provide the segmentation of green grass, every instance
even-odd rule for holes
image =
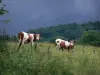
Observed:
[[[49,43],[38,43],[36,50],[34,47],[30,48],[32,47],[28,44],[25,44],[23,47],[22,45],[19,51],[17,51],[18,43],[17,43],[9,42],[7,48],[4,52],[0,52],[0,75],[90,75],[100,75],[100,48],[98,47],[89,46],[89,45],[84,46],[84,54],[83,51],[83,46],[81,45],[76,45],[74,49],[74,54],[71,50],[68,54],[68,51],[66,50],[62,52],[57,49],[56,48],[53,44]],[[94,52],[95,49],[95,54]]]

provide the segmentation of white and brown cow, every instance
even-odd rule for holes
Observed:
[[[63,49],[68,49],[68,52],[69,50],[74,48],[74,44],[75,42],[76,41],[72,40],[69,42],[65,40],[59,39],[57,39],[56,38],[55,43],[58,47],[60,49],[63,51]]]
[[[32,47],[34,43],[34,42],[40,39],[40,34],[37,34],[27,33],[23,31],[22,31],[18,33],[19,43],[18,49],[21,48],[19,47],[25,43],[31,43]]]

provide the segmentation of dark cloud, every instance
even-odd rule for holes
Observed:
[[[32,29],[42,27],[49,26],[59,24],[71,23],[74,22],[81,23],[89,21],[100,20],[100,0],[8,0],[10,1],[4,0],[4,3],[8,4],[7,5],[7,9],[8,9],[10,13],[4,17],[0,18],[2,19],[5,18],[3,19],[8,19],[8,18],[12,20],[12,22],[7,25],[8,24],[4,25],[6,24],[0,24],[0,27],[4,28],[3,27],[7,29],[9,33],[14,34],[18,32],[19,31],[24,30],[24,31],[29,29],[32,28],[34,28]]]

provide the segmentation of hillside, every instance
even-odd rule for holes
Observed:
[[[61,38],[70,40],[71,39],[79,39],[83,33],[84,31],[93,30],[100,31],[100,22],[98,21],[94,21],[96,22],[90,22],[82,24],[78,24],[74,23],[70,24],[66,24],[60,25],[49,27],[36,29],[32,29],[28,30],[28,32],[33,33],[40,33],[41,35],[41,41],[51,41],[56,38],[61,37]]]

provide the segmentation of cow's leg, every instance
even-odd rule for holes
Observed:
[[[70,49],[70,48],[68,45],[68,53]]]
[[[20,40],[19,42],[18,51],[19,49],[22,44],[22,41],[24,40]]]
[[[33,38],[31,38],[31,48],[33,46],[34,42],[33,43]]]
[[[31,46],[35,45],[34,44],[34,42],[31,42]]]
[[[59,52],[61,49],[62,48],[58,46]]]
[[[64,48],[62,46],[61,49],[63,53]]]
[[[21,46],[22,45],[24,45],[25,39],[22,40],[21,39],[18,47],[18,51],[19,49]]]
[[[74,44],[71,49],[72,49],[73,57],[75,55]]]
[[[23,46],[25,42],[25,38],[24,40],[23,38],[22,44]]]
[[[59,48],[59,50],[60,52],[61,48]]]
[[[74,45],[72,46],[70,46],[71,51],[73,52],[74,50]]]
[[[63,47],[62,49],[62,53],[64,51]]]
[[[60,48],[57,44],[56,46],[56,50],[59,50],[60,52]]]

